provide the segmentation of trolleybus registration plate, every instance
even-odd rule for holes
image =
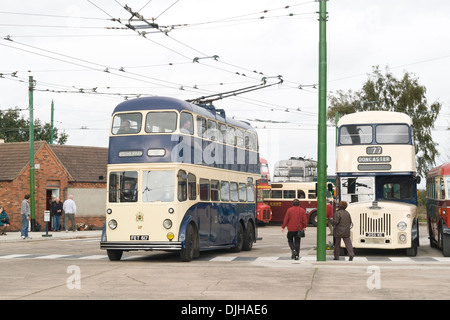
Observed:
[[[384,233],[380,232],[368,232],[367,234],[366,232],[366,237],[384,237]]]
[[[149,235],[130,235],[130,240],[149,240]]]

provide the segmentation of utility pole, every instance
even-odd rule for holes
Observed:
[[[29,123],[30,121],[29,128],[30,152],[30,207],[31,215],[30,219],[31,227],[31,231],[35,231],[35,175],[34,152],[34,127],[33,104],[33,93],[34,85],[33,76],[29,76]]]
[[[54,127],[54,103],[52,99],[51,108],[51,121],[50,140],[50,144],[53,144],[53,135],[54,131],[53,133]]]
[[[319,19],[319,94],[318,127],[318,158],[317,211],[317,261],[326,261],[326,201],[327,179],[327,138],[326,115],[327,107],[326,103],[327,87],[326,89],[327,81],[326,77],[327,71],[327,63],[326,56],[327,52],[326,43],[326,25],[327,17],[326,4],[327,0],[318,0],[320,4]]]

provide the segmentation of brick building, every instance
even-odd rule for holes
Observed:
[[[34,146],[35,178],[35,222],[44,227],[44,211],[49,210],[52,197],[58,197],[64,202],[71,193],[77,205],[76,223],[94,224],[97,228],[101,228],[105,219],[106,183],[108,148],[57,145],[50,145],[43,141],[36,141]],[[30,147],[29,142],[21,142],[17,143],[0,143],[0,204],[4,206],[6,211],[10,217],[11,222],[10,231],[20,230],[21,223],[20,206],[25,194],[30,193],[30,168],[29,153]]]

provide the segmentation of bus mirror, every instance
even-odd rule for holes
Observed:
[[[328,191],[333,192],[333,185],[330,183],[328,183],[327,188],[328,186]]]
[[[416,176],[416,178],[415,179],[417,184],[420,184],[421,182],[421,177],[420,176]]]

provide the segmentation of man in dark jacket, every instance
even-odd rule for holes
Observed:
[[[58,197],[51,203],[51,214],[53,218],[53,230],[56,231],[60,231],[61,223],[60,224],[63,208],[63,204]]]
[[[339,209],[335,212],[332,223],[334,227],[335,248],[334,251],[334,260],[339,260],[341,239],[343,240],[346,248],[349,255],[349,260],[352,261],[354,256],[354,253],[350,237],[350,229],[352,222],[349,212],[345,210],[347,207],[347,201],[339,201]]]

